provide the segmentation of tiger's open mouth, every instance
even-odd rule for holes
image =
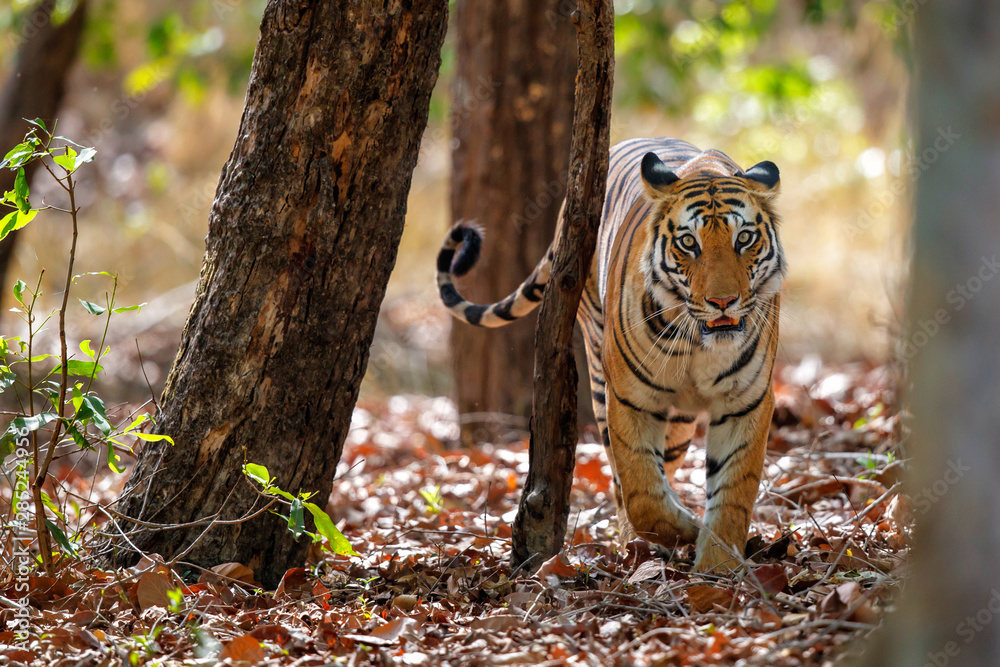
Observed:
[[[702,322],[700,326],[702,335],[706,335],[725,332],[740,332],[744,331],[745,325],[745,317],[738,320],[730,317],[724,316],[708,322]]]

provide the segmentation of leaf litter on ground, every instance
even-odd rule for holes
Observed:
[[[776,406],[765,470],[743,563],[735,578],[692,574],[693,546],[668,551],[637,540],[619,550],[609,468],[600,444],[580,444],[565,549],[533,573],[511,570],[509,538],[527,462],[527,439],[466,449],[456,447],[457,414],[447,399],[410,396],[363,400],[356,409],[327,512],[361,556],[344,558],[314,549],[310,562],[288,571],[275,592],[263,591],[246,564],[226,563],[200,573],[172,572],[152,556],[129,570],[101,571],[76,560],[62,560],[58,576],[30,579],[31,633],[21,642],[9,628],[17,606],[13,579],[0,583],[0,652],[10,665],[202,664],[261,665],[781,665],[828,665],[851,653],[889,609],[903,579],[914,513],[898,485],[905,464],[904,435],[891,368],[856,365],[827,369],[809,360],[776,372]],[[676,479],[676,488],[689,507],[704,510],[704,424]],[[120,489],[103,478],[96,486],[109,502]]]

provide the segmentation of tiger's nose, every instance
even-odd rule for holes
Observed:
[[[724,312],[727,307],[736,301],[740,297],[736,296],[727,296],[723,297],[706,297],[706,301],[714,305]]]

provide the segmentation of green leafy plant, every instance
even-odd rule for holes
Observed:
[[[443,509],[443,498],[440,492],[440,486],[435,486],[432,488],[420,489],[420,493],[427,505],[427,511],[433,514],[439,514]]]
[[[309,536],[314,542],[321,543],[322,547],[338,555],[358,556],[356,552],[325,511],[317,505],[307,501],[315,494],[310,492],[300,492],[294,495],[278,487],[265,466],[247,462],[243,467],[243,472],[246,477],[260,486],[262,494],[279,500],[288,506],[288,516],[272,510],[276,514],[287,521],[289,529],[297,539],[303,535]],[[311,514],[316,528],[316,534],[306,530],[304,519],[305,510]]]
[[[93,451],[105,450],[107,465],[117,473],[124,472],[119,452],[132,452],[126,438],[170,441],[169,437],[140,431],[152,419],[147,415],[130,415],[114,425],[104,402],[93,388],[95,379],[103,370],[101,362],[111,350],[105,345],[112,315],[141,309],[142,305],[120,306],[116,303],[118,277],[110,272],[74,274],[79,234],[76,172],[94,159],[96,150],[78,144],[49,130],[41,120],[34,120],[23,141],[8,152],[0,163],[0,169],[15,170],[14,188],[0,198],[0,210],[11,209],[0,217],[0,239],[32,222],[38,213],[48,210],[69,220],[69,245],[60,305],[56,310],[43,307],[42,274],[31,286],[19,279],[12,288],[16,306],[10,310],[27,326],[25,336],[0,336],[0,393],[13,397],[18,409],[0,436],[0,459],[17,480],[12,501],[13,527],[23,530],[33,523],[40,561],[50,574],[60,553],[76,559],[81,538],[79,526],[72,526],[62,508],[70,495],[61,492],[61,482],[50,474],[55,454],[79,449]],[[67,321],[74,285],[83,277],[103,277],[110,280],[112,289],[104,294],[103,305],[86,299],[77,299],[88,316],[105,318],[100,342],[95,349],[91,340],[84,340],[71,352],[67,336]],[[69,201],[67,207],[32,205],[26,171],[30,164],[48,173]],[[60,346],[54,351],[40,351],[38,337],[55,318]],[[56,489],[56,497],[50,497],[42,488]],[[31,503],[20,497],[30,491]]]

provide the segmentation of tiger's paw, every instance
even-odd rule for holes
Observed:
[[[731,550],[723,547],[714,539],[706,539],[708,534],[703,534],[704,538],[699,541],[693,571],[709,574],[728,575],[739,570],[744,561],[735,557]]]
[[[650,542],[671,548],[681,545],[694,543],[698,540],[699,532],[697,525],[686,517],[674,517],[662,516],[653,518],[643,518],[637,521],[633,520],[633,525],[636,535]]]
[[[638,537],[635,530],[625,514],[621,511],[618,512],[618,538],[619,548],[624,551],[629,543]]]

